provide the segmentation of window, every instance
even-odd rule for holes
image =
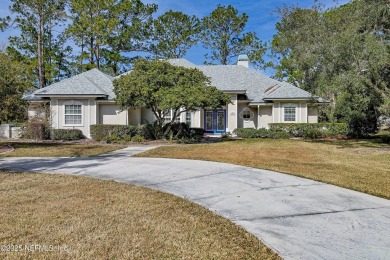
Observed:
[[[164,124],[169,123],[171,120],[172,115],[172,111],[171,109],[167,109],[169,110],[165,111],[166,115],[165,113],[164,120]]]
[[[164,117],[164,124],[170,123],[172,119],[172,117],[174,113],[173,109],[169,109],[166,111],[167,113]],[[177,118],[176,116],[175,122],[179,122],[180,124],[180,116],[178,116]]]
[[[74,104],[70,105],[65,105],[65,125],[82,125],[82,105]]]
[[[296,120],[296,107],[292,106],[285,106],[284,109],[284,121],[287,122],[295,122]]]
[[[247,107],[245,108],[240,112],[239,116],[245,120],[243,121],[248,121],[254,117],[254,113],[250,111],[251,110]]]
[[[251,115],[250,116],[250,111],[245,109],[246,110],[244,110],[242,115],[243,119],[250,119]]]
[[[186,113],[186,122],[191,128],[192,120],[192,112],[188,111]]]

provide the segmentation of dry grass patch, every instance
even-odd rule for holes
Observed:
[[[377,143],[370,141],[353,141],[349,140],[339,141],[319,141],[285,140],[253,139],[210,144],[168,147],[161,147],[136,155],[142,157],[156,157],[205,160],[230,163],[252,167],[273,170],[324,182],[355,190],[390,199],[390,145]]]
[[[116,150],[121,149],[127,147],[123,145],[91,144],[79,144],[49,143],[19,142],[13,142],[11,143],[1,143],[4,145],[6,144],[11,146],[15,149],[10,153],[1,154],[0,156],[7,157],[87,157],[102,154]]]
[[[0,172],[0,202],[3,210],[0,211],[0,245],[55,245],[66,246],[67,251],[40,252],[5,252],[0,250],[0,259],[280,259],[277,255],[265,246],[256,238],[231,222],[198,205],[174,196],[149,189],[108,181],[73,176]]]

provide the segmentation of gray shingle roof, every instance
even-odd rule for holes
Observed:
[[[211,85],[223,91],[230,91],[245,92],[250,101],[256,103],[262,103],[274,99],[308,99],[315,98],[320,102],[324,102],[324,100],[314,97],[309,93],[288,83],[275,80],[261,74],[257,72],[242,66],[232,65],[208,65],[198,66],[184,59],[171,59],[167,61],[174,65],[189,68],[196,68],[202,71],[205,75],[211,79]],[[35,100],[41,97],[57,95],[89,95],[104,96],[110,99],[115,99],[115,95],[113,92],[113,80],[119,77],[114,78],[96,69],[91,70],[53,84],[45,88],[37,90],[29,95],[23,97],[28,100]]]
[[[196,68],[202,71],[205,75],[211,79],[211,85],[216,87],[221,90],[226,91],[239,91],[246,90],[247,98],[253,102],[265,102],[266,99],[272,100],[273,99],[309,99],[313,98],[313,95],[286,82],[281,82],[263,75],[262,74],[242,66],[232,65],[211,65],[197,66],[183,59],[176,59],[172,60],[168,60],[171,64],[191,68]]]
[[[112,82],[114,78],[104,73],[97,69],[93,69],[53,84],[42,89],[38,89],[31,94],[25,96],[25,99],[32,100],[41,97],[57,95],[86,95],[107,96],[109,100],[115,98],[113,91],[113,86]]]

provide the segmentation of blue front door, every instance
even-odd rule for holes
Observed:
[[[222,109],[218,109],[220,110],[210,111],[212,110],[206,110],[204,116],[204,121],[205,132],[208,133],[225,133],[226,131],[226,111]]]

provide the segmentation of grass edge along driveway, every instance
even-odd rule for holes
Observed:
[[[136,155],[138,157],[170,158],[203,160],[221,162],[276,171],[335,185],[385,198],[390,200],[390,145],[373,143],[368,141],[357,141],[351,140],[329,141],[278,140],[266,139],[249,139],[210,144],[203,144],[161,147]]]
[[[14,149],[12,152],[0,154],[0,157],[87,157],[94,156],[114,151],[120,149],[125,148],[125,145],[107,144],[85,144],[59,143],[19,142],[0,142],[0,146],[10,146]]]

